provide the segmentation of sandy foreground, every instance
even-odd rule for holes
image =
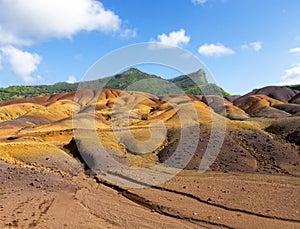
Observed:
[[[88,176],[83,171],[74,176],[67,175],[63,176],[57,173],[27,168],[23,168],[0,162],[1,175],[0,198],[0,228],[300,228],[300,183],[298,178],[266,175],[252,175],[213,173],[200,174],[196,172],[183,172],[166,183],[160,186],[140,189],[125,189],[115,186],[96,176]]]

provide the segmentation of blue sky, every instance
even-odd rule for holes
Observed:
[[[234,94],[243,94],[255,88],[269,85],[295,84],[300,82],[300,1],[296,0],[148,0],[104,0],[100,1],[92,0],[0,0],[0,87],[12,85],[25,85],[48,84],[66,81],[72,82],[81,80],[88,69],[101,57],[114,50],[124,46],[142,42],[152,41],[184,48],[198,57],[211,71],[216,82],[227,91]],[[152,73],[167,77],[176,76],[176,71],[164,71],[160,68],[144,68]]]

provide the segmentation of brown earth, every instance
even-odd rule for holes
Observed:
[[[0,228],[180,228],[300,228],[300,179],[300,145],[299,141],[300,125],[299,106],[296,102],[299,96],[298,91],[273,87],[261,90],[262,94],[252,93],[244,96],[225,99],[217,96],[169,96],[159,97],[144,93],[105,89],[101,92],[97,90],[84,90],[77,92],[11,101],[0,104]],[[139,183],[142,175],[136,174],[136,179],[123,169],[127,167],[134,169],[157,168],[162,169],[163,162],[167,167],[164,173],[174,175],[172,179],[162,184],[151,187],[136,189],[126,187],[112,181],[126,180],[131,184]],[[197,172],[202,161],[215,155],[216,159],[205,173]],[[116,170],[103,153],[105,151],[118,163],[122,164],[122,170]],[[107,162],[107,168],[101,168],[100,174],[96,175],[89,170],[88,166],[103,166]],[[185,166],[181,163],[191,150],[193,154]],[[212,151],[207,154],[210,142],[212,142]],[[181,149],[176,156],[176,149]],[[175,176],[183,167],[185,169]],[[187,131],[187,139],[183,131]]]

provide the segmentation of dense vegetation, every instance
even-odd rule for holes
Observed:
[[[12,86],[5,88],[0,88],[0,101],[4,101],[11,100],[19,98],[27,98],[39,96],[49,94],[54,94],[58,93],[75,91],[77,89],[78,85],[74,84],[62,83],[56,83],[58,84],[50,85],[29,86]]]
[[[188,76],[184,75],[168,80],[162,78],[155,75],[148,74],[134,68],[132,68],[122,73],[114,76],[96,80],[72,84],[66,83],[59,83],[52,85],[26,86],[12,86],[5,88],[0,88],[0,102],[21,98],[26,98],[58,93],[75,91],[79,88],[91,88],[91,89],[104,87],[125,90],[133,90],[151,93],[157,95],[186,93],[187,94],[206,94],[229,95],[223,89],[214,84],[209,84],[206,79],[205,72],[202,70],[189,74]],[[198,87],[195,82],[200,86]]]
[[[300,92],[300,84],[296,85],[291,85],[286,87],[288,87],[292,89],[299,90]]]

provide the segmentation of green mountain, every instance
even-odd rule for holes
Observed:
[[[60,83],[56,83],[58,84],[50,85],[29,86],[12,86],[5,88],[0,88],[0,102],[5,101],[12,100],[20,98],[27,98],[39,96],[43,95],[60,93],[65,92],[69,92],[77,90],[78,84]]]
[[[223,89],[214,84],[209,84],[204,73],[203,69],[188,75],[183,75],[167,80],[155,75],[145,73],[135,68],[132,68],[124,72],[113,76],[95,80],[71,84],[63,82],[52,85],[26,86],[12,86],[5,88],[0,88],[0,102],[21,98],[26,98],[59,93],[75,91],[79,88],[80,89],[87,88],[91,89],[100,88],[110,88],[126,90],[142,91],[157,95],[174,94],[180,94],[184,93],[189,94],[206,94],[229,95]],[[195,82],[201,86],[198,87]]]
[[[182,75],[174,78],[170,80],[169,81],[175,84],[180,88],[182,88],[185,93],[188,94],[203,95],[201,94],[217,95],[226,96],[230,95],[230,94],[226,92],[220,87],[215,84],[211,83],[208,83],[206,76],[206,74],[204,70],[201,69],[196,72],[186,75]]]
[[[175,84],[179,87],[185,89],[195,86],[196,86],[195,82],[199,85],[209,84],[208,83],[208,81],[207,81],[205,72],[201,69],[196,72],[186,75],[182,75],[169,80],[171,82]]]

